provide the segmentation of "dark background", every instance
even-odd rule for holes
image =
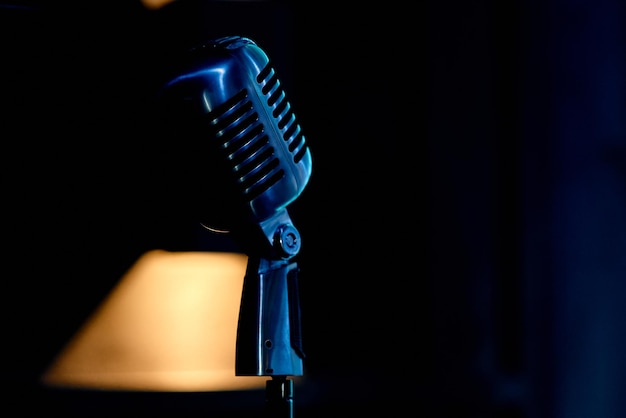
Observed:
[[[123,393],[40,388],[38,378],[61,348],[138,257],[148,250],[220,250],[197,227],[190,184],[202,183],[202,161],[185,138],[165,136],[154,113],[154,95],[185,47],[211,37],[237,33],[255,39],[271,58],[307,138],[315,162],[311,181],[289,211],[304,240],[299,256],[306,383],[295,392],[296,417],[362,415],[378,408],[389,414],[431,417],[557,418],[625,416],[626,282],[626,7],[619,0],[574,1],[430,1],[341,6],[336,2],[220,2],[179,0],[159,10],[148,10],[138,2],[3,2],[0,11],[3,245],[2,316],[2,407],[13,416],[168,416],[260,416],[263,393]]]

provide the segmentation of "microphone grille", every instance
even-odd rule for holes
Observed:
[[[214,129],[218,147],[235,178],[242,195],[251,200],[261,195],[273,185],[279,182],[285,175],[275,151],[269,139],[268,134],[260,120],[246,89],[243,89],[211,112],[209,122]]]
[[[257,82],[261,86],[261,91],[265,97],[268,107],[273,108],[272,115],[276,120],[277,126],[282,132],[283,139],[288,145],[288,150],[292,154],[294,163],[299,163],[305,155],[308,148],[304,136],[292,110],[289,102],[286,100],[284,92],[273,68],[268,64],[261,70],[256,78]]]
[[[263,195],[283,180],[292,166],[308,165],[309,152],[305,137],[297,121],[274,69],[268,62],[254,78],[257,85],[245,87],[209,112],[208,117],[222,160],[227,162],[228,168],[234,176],[240,195],[250,202]],[[276,143],[268,135],[279,135],[286,147],[275,148]],[[292,161],[285,161],[286,157]]]

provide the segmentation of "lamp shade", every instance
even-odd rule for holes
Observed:
[[[42,376],[42,384],[53,386],[117,390],[170,391],[219,391],[257,389],[265,386],[268,377],[256,376],[235,376],[235,354],[238,317],[244,276],[247,264],[247,255],[235,253],[190,252],[171,252],[154,249],[140,257],[57,356]]]

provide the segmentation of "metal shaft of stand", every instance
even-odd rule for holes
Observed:
[[[266,418],[293,418],[293,380],[287,378],[283,376],[273,376],[272,379],[266,382]]]

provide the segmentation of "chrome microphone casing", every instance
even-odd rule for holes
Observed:
[[[299,196],[309,181],[312,169],[311,153],[278,78],[265,52],[251,39],[239,36],[232,36],[212,40],[191,50],[186,71],[171,79],[165,86],[163,91],[169,101],[184,102],[184,108],[204,114],[200,121],[207,129],[206,141],[210,141],[211,152],[215,153],[213,160],[221,165],[222,180],[229,182],[228,201],[237,200],[228,211],[229,220],[206,220],[211,224],[218,224],[216,229],[235,230],[241,222],[256,224],[277,215]]]

